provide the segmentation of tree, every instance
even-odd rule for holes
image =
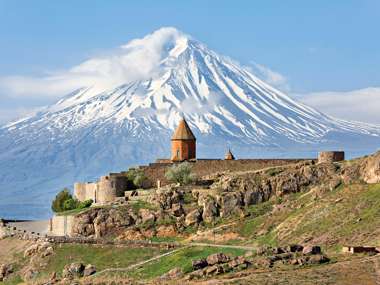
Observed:
[[[143,170],[138,168],[130,168],[127,172],[127,177],[129,181],[133,184],[135,188],[142,188],[143,185],[146,179],[146,178],[145,174]]]
[[[79,206],[80,202],[78,200],[71,198],[65,201],[63,207],[65,212],[66,211],[67,211],[75,209]]]
[[[174,165],[168,169],[166,173],[165,172],[165,176],[169,181],[173,182],[178,183],[181,185],[186,185],[191,183],[195,180],[195,176],[192,172],[192,167],[189,162],[185,162],[180,164]]]
[[[57,213],[60,212],[65,211],[65,203],[67,200],[74,199],[67,188],[64,188],[63,190],[58,193],[52,203],[52,210]]]

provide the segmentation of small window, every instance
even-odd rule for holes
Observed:
[[[177,158],[179,158],[180,154],[180,152],[178,148],[177,150]]]

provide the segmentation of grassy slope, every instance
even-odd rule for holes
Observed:
[[[63,244],[55,248],[55,253],[51,258],[46,269],[41,277],[49,276],[53,271],[60,273],[65,265],[74,262],[81,262],[85,264],[91,264],[95,265],[98,271],[108,268],[124,268],[140,261],[148,259],[165,251],[153,248],[133,248],[125,247],[103,246],[86,245],[76,244]]]
[[[287,200],[271,211],[269,207],[259,215],[236,224],[235,230],[247,239],[243,242],[257,245],[268,244],[309,243],[320,244],[328,248],[336,248],[340,245],[348,244],[357,245],[380,245],[380,184],[367,185],[361,184],[352,185],[342,186],[331,192],[317,194],[312,191],[302,194],[297,194],[287,197]],[[263,208],[262,204],[252,208]]]
[[[141,268],[131,271],[128,275],[134,278],[141,279],[148,279],[160,276],[172,269],[176,267],[180,267],[184,272],[191,272],[191,261],[197,259],[204,258],[211,254],[221,252],[231,256],[236,256],[244,254],[246,251],[242,250],[226,248],[202,247],[191,247],[189,248],[185,248],[179,251],[172,255],[166,256],[157,261],[155,261],[145,265]]]

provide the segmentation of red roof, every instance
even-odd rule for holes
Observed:
[[[179,123],[179,124],[172,137],[172,140],[196,140],[196,139],[190,128],[185,119],[182,119]]]

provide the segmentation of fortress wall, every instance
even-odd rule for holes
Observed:
[[[198,160],[190,162],[193,167],[193,171],[196,176],[200,177],[225,171],[250,171],[268,167],[279,166],[304,161],[310,159],[244,159],[232,160],[210,159],[198,159]],[[148,177],[149,187],[157,187],[157,180],[161,180],[161,186],[167,185],[168,183],[167,179],[165,178],[165,174],[168,168],[174,164],[165,162],[163,163],[152,163],[147,166],[139,167],[144,170],[146,177]],[[159,161],[167,161],[163,159]]]
[[[73,216],[67,215],[69,216],[53,216],[53,217],[50,221],[50,228],[48,234],[54,236],[72,236],[72,231],[74,219],[74,216]]]
[[[111,175],[101,177],[98,183],[97,199],[97,203],[98,203],[102,204],[114,201],[116,197],[123,197],[124,193],[127,189],[128,182],[126,177],[124,175],[116,174],[109,174]]]
[[[74,197],[80,201],[83,201],[91,199],[95,202],[96,202],[97,198],[97,196],[96,198],[98,185],[95,181],[95,183],[75,183],[74,186]]]
[[[85,200],[93,200],[96,204],[97,196],[97,192],[98,184],[96,183],[88,183],[86,186],[86,191]]]
[[[74,184],[74,193],[73,191],[74,198],[75,198],[81,201],[84,201],[86,196],[86,187],[87,183],[80,183],[78,182]]]

